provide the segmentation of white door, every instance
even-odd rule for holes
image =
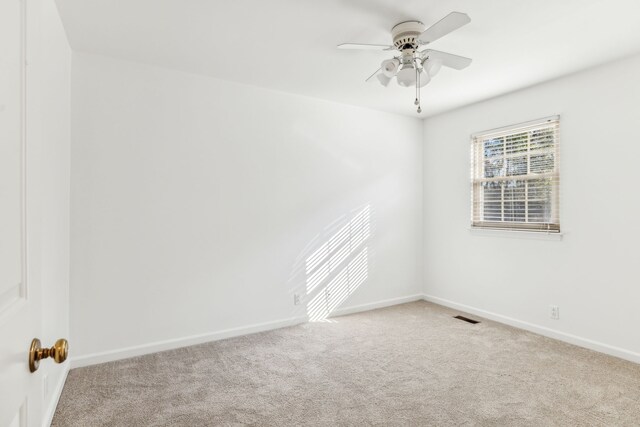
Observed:
[[[26,65],[30,42],[36,33],[30,25],[37,17],[36,13],[32,14],[27,0],[0,0],[0,394],[0,426],[40,426],[42,422],[42,379],[38,372],[31,373],[28,364],[28,351],[32,338],[39,336],[42,325],[42,307],[39,268],[40,245],[38,224],[40,195],[35,184],[38,175],[37,154],[39,140],[38,131],[38,118],[31,101],[33,96],[29,83],[31,79]]]

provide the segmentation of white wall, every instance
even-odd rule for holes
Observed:
[[[54,0],[41,0],[39,21],[40,43],[34,63],[38,71],[38,99],[41,115],[42,155],[39,164],[42,190],[41,243],[41,279],[43,300],[42,315],[42,334],[40,338],[44,346],[50,346],[59,338],[68,338],[72,355],[74,350],[74,341],[69,334],[69,295],[70,179],[70,88],[71,52]],[[62,365],[47,362],[41,363],[38,373],[43,379],[44,412],[45,423],[51,419],[69,367],[69,362]]]
[[[307,315],[305,306],[341,272],[366,247],[366,279],[351,277],[351,287],[359,286],[341,307],[396,301],[421,295],[422,123],[414,119],[216,80],[212,78],[74,52],[72,70],[72,234],[71,325],[77,366],[226,335],[214,333],[234,328],[278,326]],[[294,292],[305,293],[307,278],[305,262],[345,224],[362,227],[354,217],[369,206],[370,236],[341,262],[332,259],[334,270],[297,306],[292,305]],[[256,328],[226,332],[231,335]]]
[[[640,320],[640,276],[638,269],[640,230],[640,195],[638,191],[637,160],[640,156],[637,127],[640,122],[640,56],[573,75],[428,119],[424,124],[424,269],[426,294],[435,301],[472,310],[503,321],[640,362],[640,335],[637,330]],[[560,113],[561,163],[561,227],[564,234],[561,241],[503,237],[495,234],[476,234],[469,231],[470,200],[469,155],[470,134],[476,132],[548,116]],[[551,304],[560,306],[560,320],[550,320],[548,311]]]

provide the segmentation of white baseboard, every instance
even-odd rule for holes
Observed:
[[[577,336],[473,307],[430,295],[417,294],[336,309],[331,318],[420,300],[424,300],[472,314],[552,338],[631,361],[640,364],[640,354]],[[113,361],[193,345],[296,325],[307,321],[307,317],[292,317],[285,319],[279,320],[174,339],[161,341],[82,356],[71,359],[71,367],[75,368]],[[53,417],[54,405],[49,416]]]
[[[141,345],[107,351],[71,358],[71,367],[75,368],[93,365],[168,350],[215,341],[228,338],[276,329],[302,323],[308,320],[306,316],[301,316],[246,326],[228,329],[214,332],[167,340],[149,343]],[[342,308],[335,310],[332,317],[376,309],[423,299],[422,293],[413,295],[395,298]]]
[[[280,320],[255,324],[243,327],[232,328],[214,332],[155,342],[81,356],[71,359],[72,368],[76,368],[119,360],[132,357],[199,344],[244,335],[276,329],[284,327],[291,326],[304,322],[305,318],[299,318],[294,317]]]
[[[546,327],[534,324],[509,317],[441,298],[425,294],[423,296],[424,300],[437,304],[486,318],[501,323],[549,337],[575,345],[637,363],[640,363],[640,353],[638,353],[581,337],[570,334]]]
[[[335,317],[366,311],[387,307],[410,302],[423,300],[424,296],[420,294],[406,296],[383,300],[371,303],[362,304],[338,309],[333,312],[330,317]]]
[[[52,397],[44,413],[43,422],[43,427],[49,427],[52,423],[55,412],[64,387],[65,382],[70,369],[70,363],[63,363],[62,366],[63,372],[60,378],[53,391]]]

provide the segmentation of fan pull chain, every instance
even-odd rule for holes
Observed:
[[[417,113],[421,113],[420,96],[420,75],[419,70],[416,62],[416,68],[415,66],[416,74],[416,98],[413,104],[417,106]]]
[[[417,67],[416,68],[416,97],[414,103],[415,106],[419,105],[419,82],[419,73]]]

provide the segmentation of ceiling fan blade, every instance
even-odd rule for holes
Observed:
[[[451,13],[427,29],[419,36],[418,41],[423,44],[430,43],[469,23],[471,20],[467,14],[459,12],[451,12]]]
[[[394,47],[389,45],[367,44],[344,43],[337,46],[338,49],[353,50],[366,50],[381,51],[390,50]]]
[[[377,70],[365,80],[365,82],[374,81],[372,80],[381,70],[381,68],[380,68]]]
[[[459,70],[463,69],[470,65],[472,61],[472,59],[448,53],[429,49],[420,52],[423,58],[431,57],[442,61],[442,65]]]

